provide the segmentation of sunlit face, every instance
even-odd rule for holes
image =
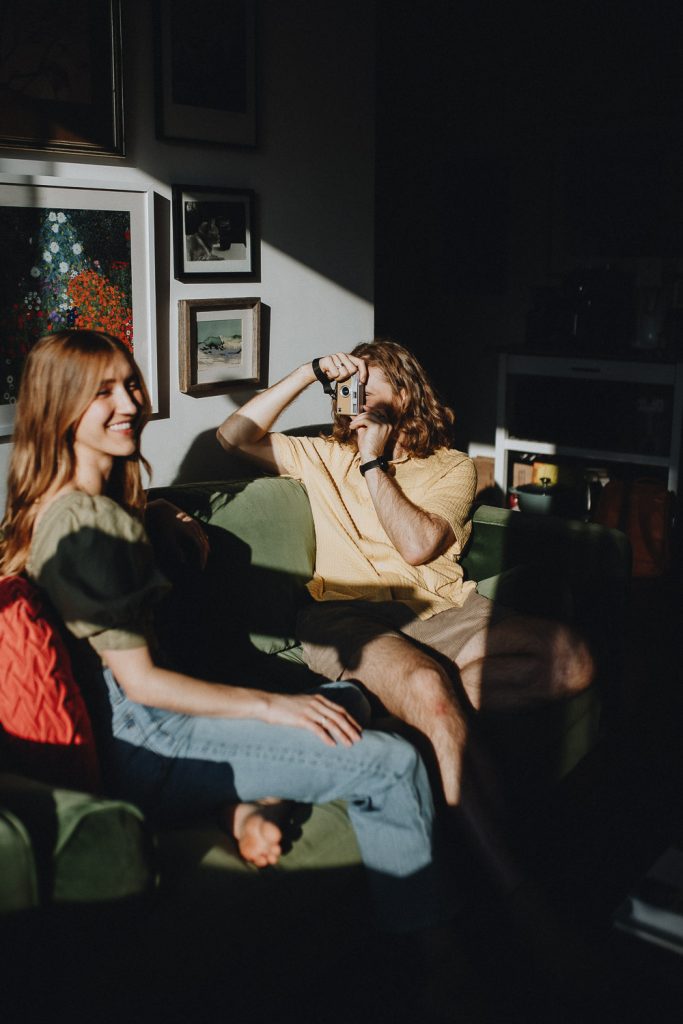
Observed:
[[[143,404],[143,397],[139,380],[122,354],[116,354],[108,366],[94,398],[82,416],[76,428],[74,448],[79,462],[97,460],[99,464],[110,462],[113,457],[125,457],[134,454],[138,448],[140,416]]]
[[[398,421],[403,410],[402,396],[396,393],[381,368],[371,363],[368,367],[368,377],[365,387],[365,402],[364,407],[365,411],[379,410],[385,412],[393,422]]]

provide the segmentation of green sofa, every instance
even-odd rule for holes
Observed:
[[[283,900],[324,899],[333,878],[352,892],[348,880],[362,878],[357,846],[341,803],[301,810],[293,841],[277,868],[260,873],[238,860],[232,841],[208,821],[152,835],[137,809],[123,802],[60,790],[8,773],[0,774],[0,911],[11,915],[26,909],[152,899],[155,906],[224,908],[264,898],[269,903],[278,889]],[[628,544],[622,534],[596,526],[481,506],[475,512],[472,539],[462,563],[483,594],[528,611],[567,618],[585,631],[593,644],[600,669],[596,684],[578,698],[523,712],[479,715],[482,732],[500,764],[512,800],[526,801],[558,784],[599,740],[601,720],[619,717],[623,628],[630,573]],[[186,573],[168,600],[162,621],[163,639],[181,665],[206,678],[219,678],[296,690],[316,682],[302,664],[293,631],[296,604],[314,565],[315,537],[308,498],[302,484],[287,478],[258,477],[231,481],[177,486],[150,491],[150,498],[165,497],[206,523],[212,552],[204,575]],[[347,912],[355,904],[350,896],[344,905]]]

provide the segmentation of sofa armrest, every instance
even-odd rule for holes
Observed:
[[[18,775],[2,773],[0,777],[0,811],[9,827],[5,830],[14,848],[14,870],[20,870],[18,858],[32,858],[35,868],[34,903],[79,903],[117,900],[147,892],[154,881],[150,843],[142,813],[132,804],[56,787]],[[2,896],[4,883],[0,887],[0,909],[10,909]],[[27,875],[26,892],[30,897],[30,880]]]

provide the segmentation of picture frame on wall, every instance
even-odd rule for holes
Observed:
[[[70,154],[124,157],[121,9],[121,0],[32,0],[30,8],[18,3],[3,4],[0,18],[0,148],[37,150]]]
[[[233,281],[258,281],[259,268],[258,249],[255,228],[255,198],[253,190],[245,189],[174,185],[172,190],[174,252],[174,271],[176,279],[184,282]]]
[[[256,0],[194,0],[190,6],[183,0],[155,0],[156,76],[156,132],[159,139],[229,146],[255,146],[256,140]]]
[[[158,410],[155,291],[154,278],[153,196],[150,190],[76,181],[36,176],[28,181],[1,175],[0,180],[0,243],[4,271],[0,278],[0,436],[12,434],[17,391],[26,356],[39,337],[48,332],[66,329],[96,329],[121,338],[130,348],[145,377],[153,407]]]
[[[261,363],[261,302],[259,298],[243,298],[191,299],[179,300],[179,371],[181,392],[195,396],[223,393],[238,385],[260,383]]]

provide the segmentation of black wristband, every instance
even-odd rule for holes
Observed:
[[[383,455],[377,458],[360,465],[359,468],[361,475],[365,476],[366,472],[375,467],[380,468],[384,473],[388,472],[389,466],[388,460]]]
[[[312,368],[315,375],[323,387],[324,392],[329,395],[335,395],[335,390],[327,377],[321,369],[319,365],[320,361],[320,357],[317,357],[312,360]]]

